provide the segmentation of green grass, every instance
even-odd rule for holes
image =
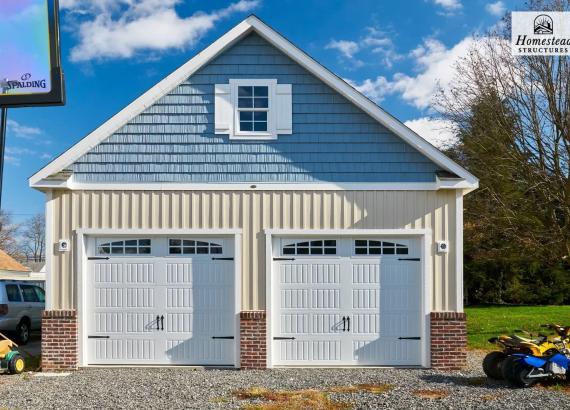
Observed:
[[[467,316],[467,328],[468,344],[469,348],[475,349],[494,350],[495,346],[487,342],[489,338],[495,336],[502,334],[510,334],[519,328],[530,332],[534,334],[541,332],[549,335],[551,330],[540,328],[540,324],[555,323],[565,326],[570,325],[570,306],[482,306],[465,308]]]

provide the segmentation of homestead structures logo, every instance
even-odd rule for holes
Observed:
[[[540,56],[555,55],[570,55],[570,12],[512,12],[512,18],[511,47],[514,55],[536,55]]]
[[[8,79],[0,80],[0,93],[7,93],[11,90],[23,90],[27,89],[42,90],[47,90],[47,80],[45,79],[34,80],[31,73],[24,73],[19,80],[10,80]]]

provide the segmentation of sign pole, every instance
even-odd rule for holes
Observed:
[[[5,143],[6,139],[7,117],[7,108],[0,108],[0,211],[1,209],[2,192],[3,184],[3,177],[4,159]],[[2,228],[0,222],[0,229]]]

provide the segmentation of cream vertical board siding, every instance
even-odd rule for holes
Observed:
[[[456,195],[455,190],[426,191],[186,191],[79,191],[55,190],[52,196],[54,217],[50,249],[52,253],[53,309],[75,308],[77,299],[74,259],[75,243],[70,252],[57,252],[58,239],[74,239],[74,231],[81,228],[142,229],[179,229],[240,228],[243,233],[242,245],[243,299],[243,310],[265,309],[265,229],[367,229],[427,228],[432,230],[433,273],[432,308],[436,311],[456,311],[454,295],[456,291],[455,272],[455,217]],[[436,240],[449,240],[451,252],[440,255],[435,253]]]

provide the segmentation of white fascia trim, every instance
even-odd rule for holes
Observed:
[[[234,235],[242,234],[242,229],[163,229],[158,228],[150,229],[131,229],[125,228],[121,229],[105,228],[81,228],[74,231],[79,235],[105,235],[114,236],[137,235],[223,235],[227,236]]]
[[[253,29],[261,36],[273,45],[352,102],[437,164],[464,179],[474,189],[478,183],[478,179],[398,120],[386,112],[346,82],[317,62],[255,16],[250,16],[229,31],[205,49],[98,128],[67,151],[29,178],[29,184],[33,187],[41,180],[64,169],[117,130],[133,118],[181,83],[192,74],[229,46],[233,44]]]
[[[295,236],[299,235],[306,236],[332,235],[337,236],[365,236],[369,235],[378,236],[419,236],[431,234],[431,229],[410,229],[402,228],[400,229],[265,229],[263,234],[274,236]]]
[[[52,265],[53,261],[53,255],[52,255],[54,247],[53,235],[54,213],[53,211],[54,207],[52,190],[45,193],[45,250],[45,270],[46,268],[45,277],[45,309],[49,311],[53,309],[53,274],[52,276],[53,269]]]
[[[184,81],[195,72],[245,35],[252,29],[252,25],[246,19],[231,29],[209,46],[150,89],[91,133],[37,172],[29,178],[29,183],[32,188],[43,179],[66,168],[86,153],[115,132],[128,122]]]
[[[267,183],[162,183],[75,183],[72,176],[68,181],[55,181],[43,180],[31,186],[40,190],[57,189],[84,190],[135,191],[238,191],[306,191],[333,190],[342,191],[349,190],[398,191],[433,191],[443,189],[472,189],[471,184],[462,180],[437,180],[436,182],[416,183],[405,182],[401,183],[356,183]]]

